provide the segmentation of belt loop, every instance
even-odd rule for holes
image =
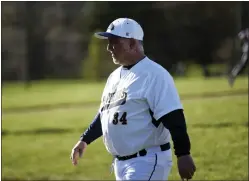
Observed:
[[[163,146],[161,144],[160,147],[161,151],[163,151]]]

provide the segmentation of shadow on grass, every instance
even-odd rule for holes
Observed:
[[[2,130],[1,134],[4,138],[4,136],[13,135],[17,136],[24,135],[38,135],[55,134],[61,134],[70,133],[77,132],[75,133],[82,132],[87,129],[86,126],[85,128],[79,129],[73,129],[57,128],[43,128],[31,130],[22,130],[12,131],[6,130]]]
[[[208,124],[202,124],[204,123],[196,124],[192,124],[191,127],[200,128],[221,128],[234,127],[238,126],[247,127],[249,126],[249,122],[248,121],[243,123],[239,123],[233,122],[235,123],[229,122],[220,123]]]
[[[30,179],[28,178],[18,178],[12,177],[14,178],[10,177],[2,177],[2,179],[0,180],[5,181],[30,181]],[[45,177],[41,178],[36,178],[35,181],[47,181],[51,180],[48,176],[47,178]]]

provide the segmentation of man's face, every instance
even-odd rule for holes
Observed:
[[[130,43],[130,39],[123,38],[117,37],[110,37],[109,39],[108,37],[108,41],[107,50],[111,53],[113,60],[113,62],[116,64],[124,65],[127,60],[127,59],[130,55],[131,51]]]

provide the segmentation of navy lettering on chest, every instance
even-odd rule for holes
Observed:
[[[107,93],[109,94],[103,97],[103,102],[104,104],[101,110],[102,111],[109,109],[110,109],[117,106],[124,105],[126,103],[127,93],[123,90],[119,90],[121,91],[117,91],[113,93]]]

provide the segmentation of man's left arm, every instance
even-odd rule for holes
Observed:
[[[175,155],[178,157],[185,155],[189,155],[190,153],[191,145],[189,137],[187,132],[187,128],[183,110],[181,109],[177,109],[161,117],[158,121],[160,121],[170,132],[174,145]]]
[[[154,76],[152,80],[148,81],[149,83],[146,88],[145,97],[146,98],[150,108],[153,112],[153,116],[156,120],[161,122],[169,131],[171,135],[174,146],[175,154],[177,156],[178,168],[181,178],[191,179],[196,169],[190,153],[191,146],[189,136],[188,136],[186,123],[182,106],[179,95],[175,86],[173,78],[168,72],[161,72]]]
[[[162,123],[169,131],[171,135],[174,146],[174,150],[175,154],[177,157],[177,162],[179,173],[181,177],[182,178],[191,179],[193,176],[196,169],[194,162],[190,154],[191,145],[189,137],[187,132],[187,128],[183,110],[181,109],[177,109],[161,117],[158,121],[162,122]]]

